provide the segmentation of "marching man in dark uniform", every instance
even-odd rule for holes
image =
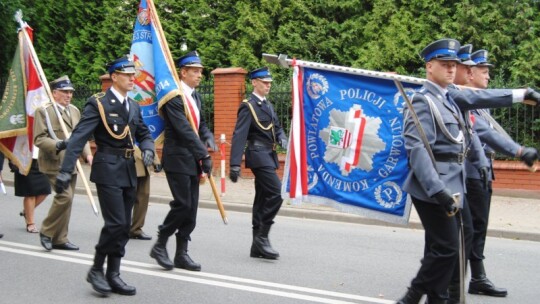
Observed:
[[[492,189],[492,179],[494,179],[492,162],[497,151],[508,156],[519,158],[531,167],[538,156],[536,149],[522,146],[512,140],[500,125],[492,118],[488,109],[478,109],[470,112],[474,115],[474,129],[483,144],[483,151],[487,157],[491,171],[488,175],[488,181],[484,183],[476,170],[472,169],[470,164],[466,162],[467,176],[467,197],[472,216],[473,229],[474,231],[471,252],[469,258],[471,270],[471,278],[468,293],[500,297],[504,297],[508,294],[506,289],[497,287],[487,278],[483,262],[485,258],[484,253],[489,217]],[[471,60],[474,64],[471,69],[471,76],[468,82],[462,84],[479,89],[487,89],[489,81],[489,70],[492,65],[488,61],[488,52],[484,50],[479,50],[469,55]]]
[[[252,71],[250,75],[253,87],[253,91],[249,99],[242,102],[238,111],[236,124],[232,140],[232,146],[230,156],[230,178],[232,182],[237,182],[240,172],[241,159],[245,151],[245,166],[251,169],[255,177],[255,188],[256,192],[254,200],[252,215],[253,239],[250,256],[256,258],[275,259],[279,258],[279,253],[272,248],[268,236],[271,227],[283,201],[281,194],[281,182],[276,172],[279,166],[276,150],[276,144],[286,149],[288,140],[281,127],[272,105],[266,98],[270,91],[272,79],[270,72],[266,66]]]
[[[199,85],[202,78],[203,65],[196,51],[192,51],[178,59],[176,64],[180,71],[181,84],[186,104],[180,96],[178,96],[165,103],[159,105],[160,113],[165,120],[164,141],[162,156],[162,164],[173,198],[170,204],[171,209],[166,216],[163,223],[158,228],[158,238],[150,253],[151,257],[156,259],[158,264],[168,270],[175,267],[193,271],[201,271],[201,265],[193,261],[188,254],[188,243],[191,239],[190,234],[195,229],[199,198],[199,185],[202,173],[211,174],[212,161],[207,148],[215,149],[215,143],[213,134],[208,128],[204,119],[201,97],[194,89]],[[166,248],[167,238],[176,233],[177,246],[173,264],[170,260]],[[192,117],[195,129],[191,126],[188,116]]]
[[[453,39],[441,39],[430,44],[422,50],[421,55],[426,63],[426,84],[412,97],[412,105],[417,118],[408,111],[404,112],[404,127],[403,134],[409,159],[410,173],[403,186],[404,190],[409,193],[425,230],[425,248],[421,266],[408,291],[397,303],[404,304],[418,303],[423,294],[427,294],[429,304],[445,303],[448,298],[448,287],[459,262],[459,235],[455,216],[463,205],[465,190],[465,169],[463,161],[471,147],[471,128],[463,119],[463,111],[476,108],[497,107],[509,107],[515,102],[522,102],[525,97],[540,100],[534,91],[522,89],[516,90],[457,90],[450,87],[454,80],[457,65],[460,60],[457,54],[460,48],[459,42]],[[415,125],[416,118],[419,126]]]
[[[136,69],[133,62],[126,56],[109,63],[107,69],[113,82],[112,87],[105,92],[96,94],[89,98],[85,105],[81,120],[74,130],[69,140],[60,172],[56,181],[56,190],[58,194],[68,187],[76,161],[88,139],[93,135],[97,148],[92,164],[90,180],[95,183],[104,223],[96,249],[93,265],[88,273],[87,280],[97,292],[107,296],[111,291],[124,295],[136,295],[136,288],[125,283],[120,277],[120,262],[125,253],[125,246],[129,239],[129,232],[131,221],[131,213],[136,194],[137,178],[134,157],[134,146],[137,141],[143,154],[143,160],[146,166],[152,165],[154,157],[154,142],[148,129],[143,121],[139,105],[127,96],[128,92],[133,89]],[[107,257],[107,271],[105,276],[102,268]]]
[[[46,175],[52,187],[55,187],[55,183],[64,155],[64,150],[68,142],[67,135],[62,130],[59,119],[63,120],[67,131],[71,132],[81,119],[81,115],[78,109],[71,104],[74,88],[68,76],[63,76],[49,83],[55,100],[37,109],[35,113],[34,130],[34,143],[40,150],[38,161],[40,171]],[[68,240],[68,228],[70,220],[74,192],[77,180],[77,172],[74,171],[69,185],[64,191],[55,195],[47,216],[43,221],[40,233],[40,242],[46,250],[56,249],[71,250],[78,250],[78,247]],[[83,158],[91,165],[93,157],[88,143],[86,143],[82,152]]]

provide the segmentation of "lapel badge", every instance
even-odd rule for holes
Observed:
[[[115,99],[111,99],[111,103],[115,104],[114,103],[117,101]]]

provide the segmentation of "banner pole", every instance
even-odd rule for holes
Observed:
[[[41,82],[44,87],[48,97],[51,102],[55,102],[53,97],[48,83],[44,74],[44,72],[38,58],[32,43],[25,29],[27,25],[22,19],[22,13],[19,9],[16,14],[15,17],[20,26],[23,33],[23,36],[27,43],[29,47],[31,58],[37,70]],[[90,201],[91,206],[95,215],[98,216],[99,212],[97,208],[91,191],[87,180],[79,160],[77,160],[76,165],[77,169],[80,174],[88,196]],[[63,119],[60,119],[61,115],[55,105],[55,112],[59,120],[61,128],[67,139],[72,135],[68,132]]]
[[[199,134],[191,115],[187,109],[187,102],[184,94],[181,87],[179,77],[175,68],[171,53],[160,23],[155,6],[152,0],[147,0],[147,4],[149,5],[151,12],[151,17],[154,22],[156,22],[156,29],[164,47],[165,57],[169,66],[169,69],[173,71],[173,76],[176,83],[181,93],[180,95],[183,101],[184,105],[185,114],[189,121],[191,126],[196,134]],[[228,224],[228,221],[226,213],[212,175],[207,175],[211,185],[213,194],[218,208],[224,224]]]

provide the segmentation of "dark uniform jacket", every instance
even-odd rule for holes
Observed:
[[[443,95],[440,88],[428,81],[412,99],[413,106],[418,116],[431,148],[437,159],[437,155],[455,155],[465,152],[465,145],[452,142],[443,132],[435,120],[428,104],[427,97],[431,99],[440,113],[445,127],[453,137],[457,137],[461,129],[456,116],[463,121],[461,111],[477,108],[498,107],[510,107],[513,102],[513,95],[511,90],[457,90],[449,87],[448,92],[460,109],[455,109]],[[405,139],[405,145],[409,158],[410,172],[402,188],[416,198],[427,202],[436,203],[432,196],[446,188],[453,193],[460,193],[463,200],[465,192],[465,170],[464,163],[441,161],[436,162],[437,168],[433,167],[431,159],[421,139],[411,116],[405,116],[403,135]],[[483,153],[474,150],[473,153]],[[462,134],[467,137],[470,135]]]
[[[181,97],[175,97],[163,105],[160,110],[165,122],[164,137],[165,139],[162,154],[162,162],[163,168],[166,172],[177,173],[188,175],[197,175],[201,174],[200,160],[209,154],[207,149],[203,142],[213,136],[206,124],[203,113],[201,109],[200,98],[195,92],[195,100],[200,111],[199,134],[195,133],[185,114],[184,104]]]
[[[236,125],[232,140],[232,145],[230,157],[230,166],[240,166],[245,147],[245,164],[247,168],[273,167],[277,169],[279,166],[275,145],[279,144],[287,139],[272,106],[270,102],[266,104],[261,101],[257,96],[251,94],[250,98],[242,102],[238,111]]]
[[[85,142],[93,135],[97,148],[92,164],[90,180],[94,183],[112,185],[122,187],[135,187],[137,183],[134,158],[100,151],[102,149],[133,149],[135,141],[139,143],[140,150],[154,150],[154,142],[148,129],[143,121],[139,105],[129,97],[129,114],[124,106],[109,89],[104,93],[98,93],[89,98],[85,105],[81,120],[74,130],[70,139],[62,165],[61,172],[72,172],[77,158],[81,152]],[[129,133],[123,138],[116,138],[124,132],[125,126],[129,126]],[[104,122],[100,113],[99,102],[103,107]]]

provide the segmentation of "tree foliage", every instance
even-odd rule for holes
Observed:
[[[521,1],[506,0],[494,1],[462,0],[458,1],[412,0],[239,0],[154,0],[173,56],[177,58],[190,50],[197,49],[206,67],[206,74],[218,67],[240,66],[248,70],[267,64],[262,60],[262,53],[284,54],[304,60],[421,76],[423,63],[417,53],[432,40],[446,37],[456,38],[463,43],[471,43],[475,49],[487,49],[495,66],[493,74],[502,77],[502,82],[539,87],[540,48],[540,2],[535,0]],[[104,63],[129,52],[133,26],[139,0],[39,0],[3,0],[0,4],[0,15],[5,22],[0,31],[0,77],[6,74],[16,42],[16,24],[10,21],[16,8],[24,9],[25,18],[35,31],[35,47],[47,75],[51,78],[67,73],[75,81],[95,80],[105,72]],[[288,77],[289,71],[276,69],[277,77]]]

